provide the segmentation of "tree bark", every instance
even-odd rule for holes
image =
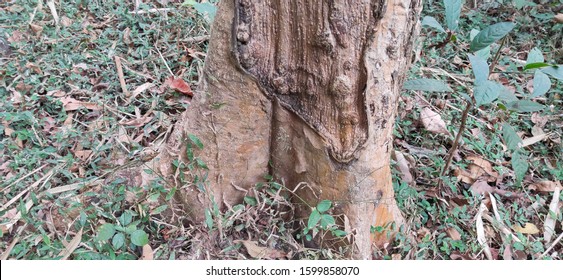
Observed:
[[[373,244],[382,245],[389,240],[388,232],[371,234],[371,227],[397,225],[403,221],[394,200],[390,168],[393,128],[398,96],[409,64],[422,0],[267,0],[261,1],[239,0],[222,0],[215,21],[204,73],[204,82],[189,108],[182,116],[161,155],[152,163],[171,180],[176,179],[171,162],[176,159],[184,161],[190,134],[197,136],[205,145],[203,150],[194,149],[194,156],[204,161],[210,169],[198,171],[199,178],[207,174],[206,184],[186,186],[180,194],[192,221],[203,221],[204,209],[212,203],[233,205],[240,202],[245,194],[240,189],[248,189],[263,180],[264,174],[272,174],[291,190],[302,182],[310,187],[297,190],[296,205],[303,202],[297,212],[298,218],[306,218],[319,200],[328,199],[334,202],[333,212],[353,235],[354,258],[371,258]]]

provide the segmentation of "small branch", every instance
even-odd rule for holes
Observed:
[[[470,111],[472,107],[472,104],[468,102],[462,114],[462,118],[461,122],[460,127],[450,150],[448,154],[448,157],[445,164],[440,176],[444,176],[449,167],[459,144],[460,139],[465,129],[467,119]]]
[[[548,251],[551,251],[555,246],[555,245],[559,243],[563,237],[563,233],[561,233],[557,238],[550,246],[545,252],[541,254],[539,258],[542,258],[550,252]]]
[[[155,46],[154,46],[159,55],[169,72],[172,77],[175,77],[174,73],[172,71],[168,65],[167,61],[166,60],[160,51],[157,45],[155,43]]]
[[[126,97],[129,97],[130,95],[129,91],[128,91],[124,77],[123,71],[121,63],[120,57],[116,56],[114,56],[118,76],[121,87],[123,92]]]

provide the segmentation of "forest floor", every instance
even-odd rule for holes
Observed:
[[[163,144],[177,117],[186,110],[201,78],[215,2],[194,5],[189,1],[149,1],[136,7],[133,0],[107,1],[72,1],[63,5],[48,1],[21,0],[0,2],[0,192],[0,259],[258,259],[333,259],[346,258],[340,251],[306,248],[300,238],[303,234],[288,226],[280,209],[291,207],[289,202],[276,194],[279,184],[258,185],[244,202],[223,213],[211,208],[205,225],[193,225],[182,221],[172,199],[176,190],[160,180],[147,186],[129,186],[118,180],[108,181],[114,171],[125,166],[138,164],[152,158]],[[559,3],[537,4],[521,0],[519,5],[503,5],[489,1],[476,8],[463,7],[455,42],[439,46],[448,35],[423,25],[416,49],[415,61],[407,79],[432,78],[445,82],[454,90],[448,93],[405,90],[401,96],[396,122],[393,165],[396,199],[407,221],[405,231],[384,247],[374,250],[375,259],[562,259],[562,205],[563,156],[561,140],[563,123],[561,71],[551,74],[548,91],[517,108],[498,103],[472,109],[449,173],[440,176],[465,107],[464,95],[470,93],[474,77],[468,57],[471,29],[480,30],[496,22],[509,21],[517,24],[505,41],[491,46],[491,53],[498,56],[498,63],[491,73],[490,79],[502,84],[522,101],[534,91],[534,71],[522,69],[531,56],[542,57],[548,64],[563,65],[563,25],[554,19]],[[444,23],[444,9],[440,1],[426,4],[423,14]]]

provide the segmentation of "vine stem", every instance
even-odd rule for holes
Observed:
[[[467,101],[467,105],[462,114],[461,123],[451,148],[450,148],[446,162],[440,174],[440,178],[444,176],[448,170],[454,155],[458,148],[461,137],[465,130],[466,125],[468,116],[469,116],[469,112],[473,107],[475,103],[475,98],[473,93],[471,96],[472,101]],[[489,69],[489,77],[492,72],[496,66],[500,57],[501,51],[508,37],[504,37],[501,41],[500,45],[494,57]],[[439,182],[442,183],[442,178]]]

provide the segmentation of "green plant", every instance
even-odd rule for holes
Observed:
[[[322,230],[329,231],[333,236],[338,237],[343,237],[348,234],[344,231],[339,229],[337,225],[333,216],[328,213],[332,206],[332,201],[328,200],[322,200],[316,205],[318,206],[312,208],[311,213],[308,218],[307,226],[303,229],[302,234],[306,240],[310,241]]]

